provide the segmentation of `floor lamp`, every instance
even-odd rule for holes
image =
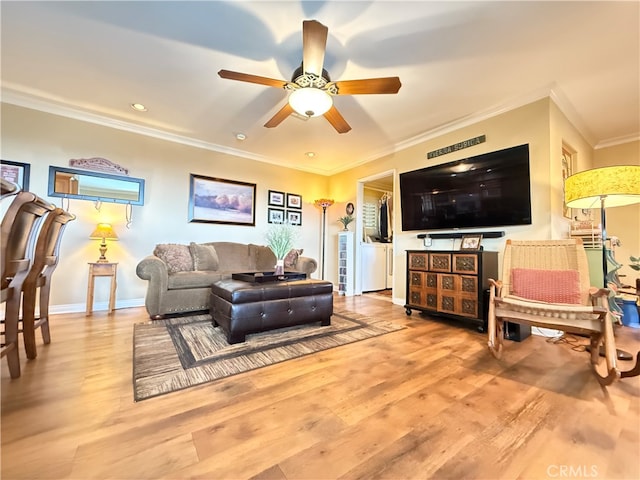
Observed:
[[[326,214],[326,209],[334,204],[334,200],[330,199],[319,199],[314,202],[316,206],[321,207],[323,212],[322,223],[322,245],[321,266],[322,280],[324,280],[325,272],[324,266],[325,264],[325,236]]]
[[[603,287],[608,288],[607,280],[606,229],[606,208],[630,205],[640,202],[640,166],[627,165],[629,166],[614,166],[591,169],[574,174],[567,178],[564,185],[566,206],[570,208],[589,209],[600,208],[601,218]],[[632,357],[629,353],[618,350],[618,359],[631,359]]]

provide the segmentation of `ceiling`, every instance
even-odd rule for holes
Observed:
[[[333,174],[414,144],[456,127],[550,95],[593,147],[638,139],[640,128],[640,2],[518,2],[340,1],[170,2],[1,2],[2,101],[255,159],[326,175]],[[324,66],[333,80],[399,76],[403,85],[397,95],[359,95],[334,97],[335,104],[353,130],[339,135],[323,117],[307,119],[291,116],[271,130],[262,126],[287,102],[285,90],[218,78],[217,71],[225,69],[289,81],[302,59],[302,20],[315,18],[330,29]],[[148,112],[136,112],[129,107],[134,101],[146,105]],[[247,135],[244,141],[237,140],[236,133]],[[316,152],[315,158],[306,157],[305,152]]]

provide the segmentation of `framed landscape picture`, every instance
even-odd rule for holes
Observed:
[[[189,222],[215,223],[224,224],[255,226],[255,202],[256,184],[209,177],[194,174],[190,174]]]
[[[287,219],[286,217],[287,222],[291,225],[300,226],[302,225],[302,212],[300,211],[292,210],[288,210],[286,211]]]
[[[285,193],[280,191],[268,190],[268,205],[278,207],[285,207]]]
[[[285,212],[283,209],[269,208],[268,209],[268,223],[284,223],[285,219]]]
[[[302,207],[302,200],[300,195],[295,194],[287,193],[287,208],[289,209],[293,208],[297,209],[301,209]]]
[[[20,186],[22,190],[27,191],[29,190],[30,165],[29,164],[5,160],[0,160],[0,173],[2,178]]]

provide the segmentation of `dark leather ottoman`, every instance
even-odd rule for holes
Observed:
[[[310,279],[286,282],[263,283],[261,284],[229,279],[216,282],[211,286],[210,301],[210,310],[214,325],[219,325],[225,333],[230,344],[243,342],[247,334],[261,332],[279,328],[318,322],[322,325],[330,325],[330,318],[333,312],[333,286],[331,282]]]

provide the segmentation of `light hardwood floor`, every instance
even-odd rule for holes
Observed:
[[[22,378],[10,380],[5,358],[2,362],[2,479],[187,479],[319,479],[323,478],[368,479],[439,479],[640,478],[640,377],[625,379],[604,390],[589,371],[587,354],[534,336],[521,343],[507,342],[503,361],[497,361],[487,352],[485,336],[469,328],[416,314],[407,317],[403,308],[372,296],[335,297],[335,305],[407,325],[404,330],[264,368],[205,385],[135,403],[132,391],[132,324],[148,320],[143,309],[124,309],[109,317],[101,311],[88,318],[80,314],[52,316],[52,344],[44,347],[39,339],[37,360],[23,362]],[[640,331],[624,328],[618,334],[619,345],[635,352],[640,348]]]

